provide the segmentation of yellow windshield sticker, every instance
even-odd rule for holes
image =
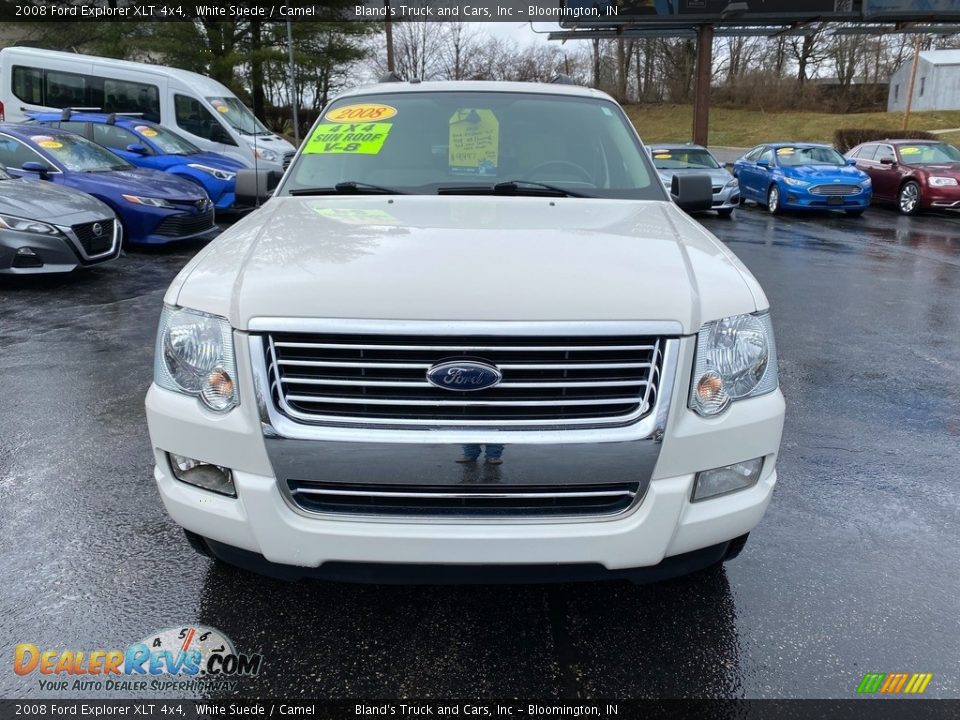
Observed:
[[[377,209],[345,208],[314,207],[314,212],[323,217],[343,224],[364,226],[369,225],[383,226],[388,225],[396,225],[400,222],[392,215],[385,210]]]
[[[671,154],[667,152],[659,151],[654,154],[654,159],[668,160],[672,158]]]
[[[909,146],[905,147],[900,147],[900,155],[906,155],[921,154],[921,148],[913,146]]]
[[[45,140],[38,143],[39,146],[48,149],[59,149],[63,147],[62,143],[52,140]]]
[[[777,155],[790,155],[795,154],[796,150],[793,148],[778,148],[777,151]]]
[[[303,150],[303,154],[361,154],[374,155],[379,154],[392,127],[392,123],[321,123],[316,128]]]
[[[387,105],[374,103],[365,103],[343,106],[330,111],[324,116],[325,120],[341,123],[382,121],[394,117],[397,113],[396,108]]]
[[[158,136],[157,131],[150,127],[142,125],[137,125],[139,126],[135,126],[135,130],[144,136],[149,137],[154,137]]]
[[[490,109],[467,109],[458,109],[449,119],[449,140],[448,161],[450,173],[489,175],[495,174],[498,164],[499,140],[499,121]]]

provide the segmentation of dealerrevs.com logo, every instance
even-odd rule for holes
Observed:
[[[19,643],[14,650],[14,672],[21,676],[36,676],[42,691],[111,691],[132,692],[177,690],[181,691],[221,689],[233,690],[240,678],[256,675],[262,670],[262,655],[238,653],[230,639],[216,628],[194,625],[161,630],[123,649],[74,650],[70,649],[43,649],[32,643]]]

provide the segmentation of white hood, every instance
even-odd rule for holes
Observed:
[[[767,308],[762,290],[742,264],[702,227],[670,203],[568,198],[461,196],[286,196],[275,198],[216,239],[182,270],[166,295],[166,302],[227,317],[235,328],[245,330],[254,317],[285,317],[399,320],[575,321],[606,320],[670,320],[680,322],[686,333],[695,333],[704,321]]]

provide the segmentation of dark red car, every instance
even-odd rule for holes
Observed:
[[[884,140],[861,144],[847,153],[847,157],[855,160],[857,167],[870,175],[873,185],[873,202],[894,202],[902,214],[915,215],[923,209],[960,207],[960,150],[944,142],[919,140]]]

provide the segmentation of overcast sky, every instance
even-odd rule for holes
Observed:
[[[478,27],[491,36],[513,41],[522,47],[534,43],[547,43],[547,33],[560,28],[557,24],[544,22],[533,23],[533,30],[529,22],[518,23],[506,22],[488,22],[484,23],[475,23]]]

